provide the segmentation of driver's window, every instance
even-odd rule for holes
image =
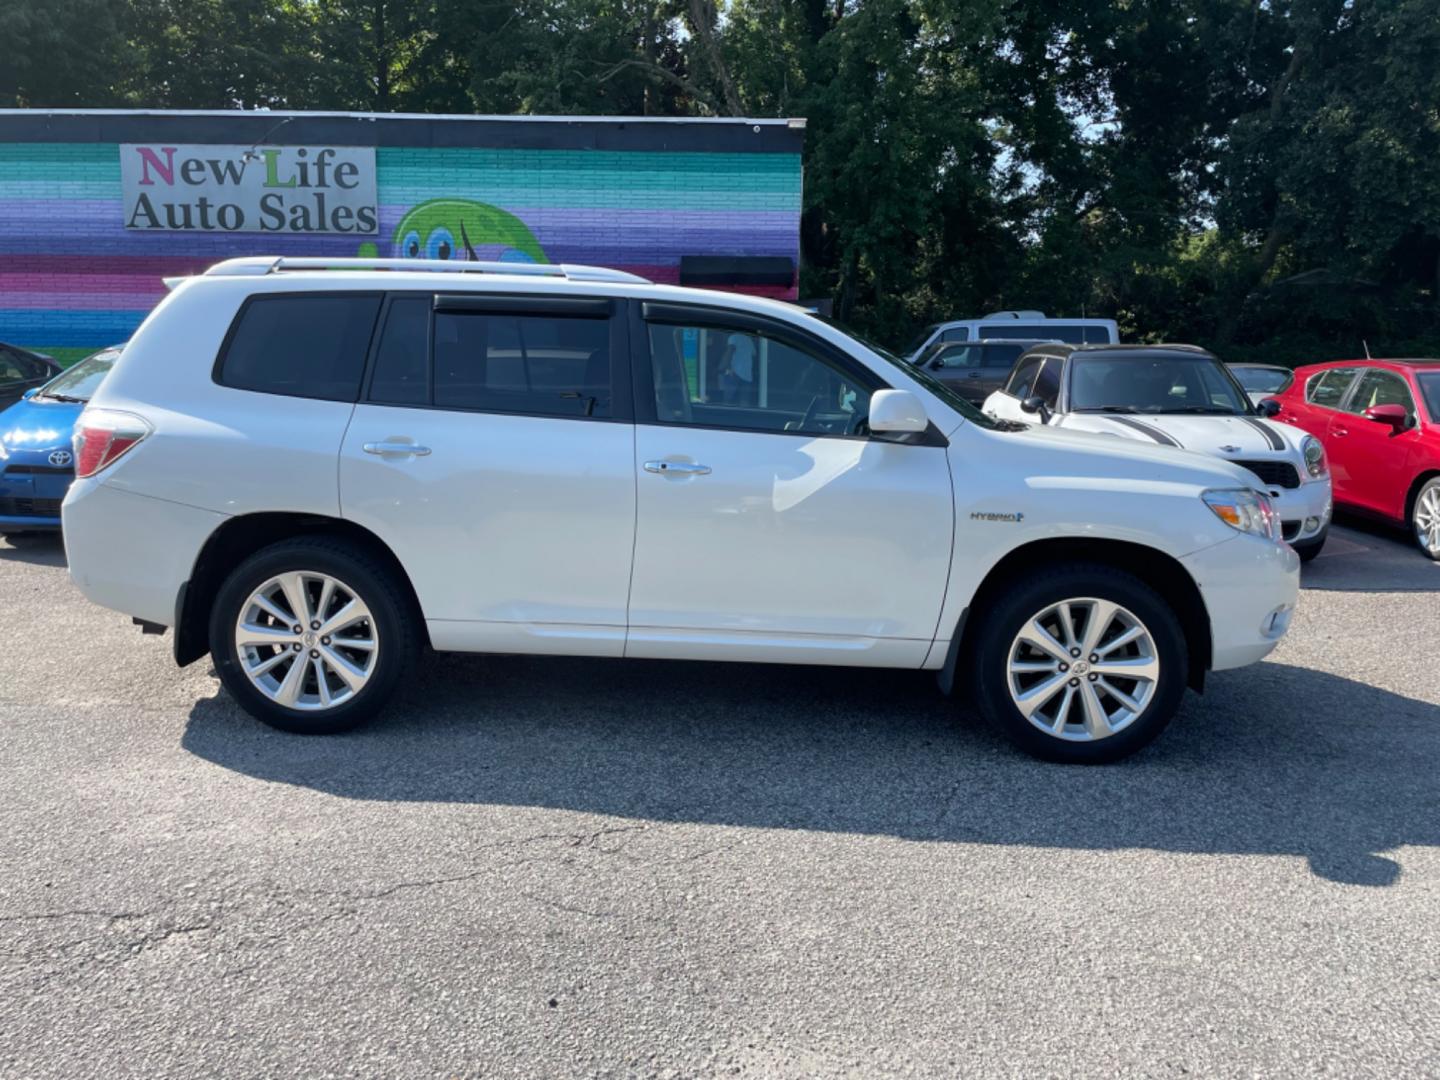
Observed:
[[[649,333],[657,419],[662,422],[816,435],[862,434],[871,394],[853,376],[824,359],[778,339],[754,332],[650,323]]]
[[[981,363],[981,351],[978,346],[966,345],[959,345],[941,351],[938,356],[942,367],[946,369],[960,369],[978,367]]]
[[[14,384],[25,381],[28,377],[20,365],[17,357],[5,350],[0,350],[0,385]]]

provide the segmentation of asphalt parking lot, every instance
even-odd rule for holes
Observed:
[[[21,537],[0,548],[0,1075],[624,1076],[1135,1075],[1440,1075],[1440,569],[1384,530],[1344,526],[1310,567],[1294,631],[1266,664],[1215,677],[1155,746],[1119,767],[1071,770],[1028,761],[942,700],[923,674],[668,663],[437,657],[386,721],[343,738],[303,739],[259,727],[222,696],[206,664],[175,670],[168,638],[142,637],[123,616],[92,607],[68,585],[58,542]]]

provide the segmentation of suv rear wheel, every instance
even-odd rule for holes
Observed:
[[[1005,594],[994,606],[978,629],[974,658],[978,710],[1023,750],[1046,760],[1070,763],[1104,763],[1121,759],[1149,743],[1170,723],[1185,689],[1188,661],[1185,637],[1175,613],[1153,589],[1132,575],[1105,565],[1075,564],[1040,572]]]
[[[418,641],[414,617],[392,573],[360,547],[325,537],[303,537],[265,547],[240,564],[222,584],[211,613],[210,648],[223,684],[246,710],[267,724],[291,732],[321,734],[346,730],[370,718],[383,706],[415,659]]]

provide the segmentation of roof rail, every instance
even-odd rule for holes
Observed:
[[[561,278],[572,281],[612,282],[649,284],[649,280],[628,272],[609,268],[571,264],[546,264],[522,262],[388,258],[280,256],[230,259],[214,265],[205,271],[205,276],[260,276],[287,271],[306,270],[344,270],[483,273],[504,275]]]

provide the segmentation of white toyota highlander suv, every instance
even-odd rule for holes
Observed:
[[[1299,561],[1251,472],[1180,449],[991,420],[922,372],[783,302],[651,284],[621,272],[579,267],[267,258],[231,260],[177,284],[141,327],[76,425],[77,478],[62,507],[70,574],[86,595],[155,631],[170,627],[179,664],[210,654],[225,687],[258,719],[293,732],[337,732],[372,716],[396,690],[425,645],[437,650],[851,665],[934,670],[944,691],[963,685],[988,719],[1027,751],[1057,761],[1102,762],[1128,755],[1158,734],[1206,673],[1259,661],[1287,630],[1297,597]]]

